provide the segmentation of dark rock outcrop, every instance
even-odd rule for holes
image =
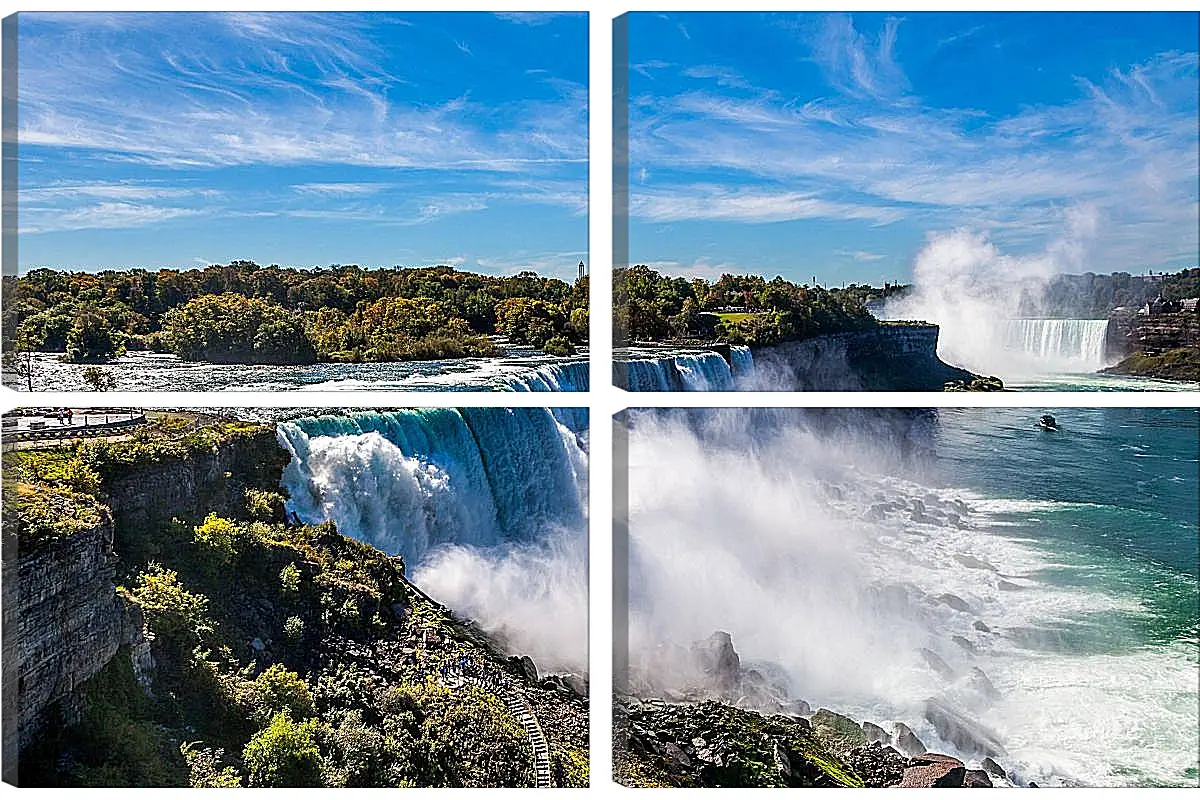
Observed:
[[[866,331],[819,336],[808,340],[752,348],[756,371],[763,379],[762,389],[801,391],[941,391],[946,384],[957,381],[969,384],[980,376],[942,362],[937,356],[938,326],[929,324],[883,325]]]
[[[963,786],[966,773],[965,765],[959,760],[942,754],[926,753],[910,760],[909,765],[903,772],[900,788],[958,788]]]
[[[900,752],[909,757],[914,757],[923,753],[927,750],[926,746],[908,726],[903,723],[894,723],[894,730],[893,741]]]
[[[694,644],[692,650],[698,666],[710,682],[711,687],[720,692],[733,692],[741,685],[741,665],[740,658],[733,646],[731,635],[724,631],[715,631],[708,639]]]

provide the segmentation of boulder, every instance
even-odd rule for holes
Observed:
[[[809,703],[802,699],[793,699],[785,702],[782,708],[782,712],[791,716],[806,716],[811,714],[811,707]]]
[[[954,557],[958,562],[969,569],[984,570],[994,572],[998,572],[997,568],[991,564],[983,560],[970,555],[956,554]]]
[[[821,707],[811,718],[813,730],[834,752],[841,754],[868,743],[867,736],[860,725],[853,719]]]
[[[862,727],[863,731],[867,737],[869,743],[880,742],[886,745],[891,744],[891,737],[883,728],[870,722],[863,722]]]
[[[730,692],[739,689],[741,678],[741,669],[740,658],[733,646],[730,633],[723,631],[715,631],[707,640],[695,643],[691,649],[699,669],[709,678],[711,687],[721,692]]]
[[[965,612],[970,612],[970,606],[961,598],[956,595],[948,593],[944,593],[934,598],[939,602],[950,607],[956,611]]]
[[[989,757],[985,757],[982,762],[982,768],[990,774],[998,777],[1007,779],[1007,772],[995,761]]]
[[[909,757],[914,757],[926,752],[926,746],[905,723],[895,723],[893,727],[893,742],[902,754]]]
[[[949,756],[933,753],[926,753],[909,760],[909,766],[904,770],[899,787],[904,788],[959,788],[963,786],[966,773],[965,765],[959,760]]]
[[[954,709],[942,701],[932,698],[925,702],[925,717],[934,727],[941,739],[955,746],[960,751],[967,754],[996,757],[1007,754],[997,734]]]
[[[963,784],[964,788],[993,788],[993,784],[988,773],[984,770],[967,770],[964,777]]]
[[[955,672],[947,662],[930,649],[926,648],[922,648],[920,652],[928,665],[942,678],[949,680],[955,678]]]
[[[907,759],[896,750],[877,742],[873,742],[867,745],[853,749],[845,757],[846,761],[863,780],[865,785],[870,788],[877,788],[898,785],[902,780],[904,771],[908,764]]]
[[[993,701],[1001,697],[1000,693],[992,683],[986,673],[981,669],[977,667],[972,667],[968,675],[966,683],[968,689],[988,701]]]
[[[983,622],[978,620],[973,623],[973,628],[978,631],[985,633],[991,633],[992,629]]]
[[[964,637],[960,635],[953,635],[951,638],[953,642],[965,651],[972,654],[976,654],[977,650],[974,644]]]
[[[672,762],[686,769],[690,769],[692,764],[690,759],[683,750],[674,743],[668,742],[663,747],[663,753],[666,758]]]

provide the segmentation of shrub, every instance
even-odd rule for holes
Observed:
[[[304,631],[304,621],[298,616],[291,616],[285,621],[283,630],[284,630],[285,639],[291,644],[298,644],[302,639]]]
[[[281,571],[279,576],[282,590],[285,594],[295,595],[299,593],[301,585],[301,573],[294,563],[288,563]]]
[[[558,335],[551,338],[544,345],[543,350],[546,354],[560,356],[568,356],[575,353],[575,348],[565,336]]]
[[[189,784],[193,788],[241,788],[241,777],[233,766],[220,766],[225,750],[200,747],[200,742],[185,742],[180,746],[180,750],[190,770]]]
[[[246,509],[251,518],[265,522],[281,521],[283,519],[284,499],[279,493],[255,489],[246,489],[245,498]]]
[[[256,733],[247,744],[243,752],[243,759],[250,787],[309,787],[322,785],[323,761],[317,746],[315,735],[318,725],[315,719],[296,724],[286,712],[276,715],[269,726]]]
[[[207,618],[208,598],[201,594],[189,593],[183,586],[176,572],[153,563],[138,575],[137,582],[129,594],[132,600],[142,607],[149,625],[153,631],[185,641],[194,642],[203,638],[213,631]]]
[[[272,718],[281,712],[286,712],[294,719],[304,719],[314,716],[315,709],[311,693],[307,684],[298,674],[287,669],[280,664],[274,664],[268,668],[255,679],[255,700],[257,716],[264,721]]]
[[[222,561],[229,562],[236,552],[236,541],[238,530],[234,523],[213,513],[209,513],[202,524],[194,528],[193,537],[196,543],[214,550],[220,555]]]

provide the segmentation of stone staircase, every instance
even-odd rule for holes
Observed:
[[[444,681],[451,688],[460,688],[464,685],[469,684],[476,686],[498,697],[518,720],[530,741],[533,754],[536,788],[553,788],[548,742],[532,709],[522,695],[518,692],[508,690],[487,679],[467,674],[451,668]]]

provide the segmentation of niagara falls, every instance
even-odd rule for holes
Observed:
[[[896,785],[912,771],[943,769],[948,758],[989,786],[1194,786],[1198,778],[1197,673],[1198,595],[1198,421],[1196,409],[1054,408],[1055,426],[1041,426],[1035,409],[989,409],[752,409],[632,410],[624,419],[628,437],[628,508],[618,511],[618,532],[628,525],[627,608],[615,634],[629,649],[617,678],[618,710],[627,717],[625,756],[635,785],[867,785]],[[757,744],[768,722],[786,761]],[[751,768],[761,758],[774,773],[778,784]]]

